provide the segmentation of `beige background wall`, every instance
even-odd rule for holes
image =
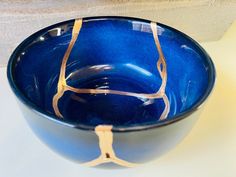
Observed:
[[[48,25],[68,19],[79,17],[101,15],[116,15],[140,17],[164,23],[179,29],[191,36],[199,41],[209,41],[218,40],[236,18],[236,0],[56,0],[4,0],[0,0],[0,66],[5,66],[11,53],[18,44],[30,34]]]

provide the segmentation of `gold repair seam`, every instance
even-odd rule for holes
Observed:
[[[137,165],[138,164],[128,162],[117,157],[113,149],[113,139],[112,126],[110,125],[97,125],[95,129],[95,133],[97,134],[99,141],[99,145],[101,153],[99,157],[93,160],[86,163],[84,163],[84,165],[89,166],[96,166],[100,164],[112,162],[121,166],[129,167],[133,167]]]
[[[68,47],[62,61],[57,89],[57,93],[53,96],[53,108],[56,115],[62,118],[63,117],[58,108],[58,103],[59,99],[63,96],[64,92],[69,90],[76,93],[104,94],[113,94],[138,97],[152,99],[158,98],[162,98],[165,104],[165,108],[160,118],[161,121],[166,118],[169,112],[170,107],[168,98],[165,93],[165,89],[167,80],[167,72],[165,59],[161,47],[158,37],[157,29],[157,25],[153,22],[151,23],[151,27],[156,46],[159,54],[159,58],[157,62],[157,68],[162,80],[161,88],[157,92],[153,94],[137,93],[120,91],[116,90],[98,89],[84,89],[74,88],[68,85],[67,86],[65,74],[66,70],[66,64],[73,47],[78,37],[80,30],[82,26],[82,19],[75,20],[72,32],[72,37]],[[116,156],[112,146],[113,142],[113,138],[112,127],[111,125],[99,125],[95,127],[95,133],[97,134],[99,141],[99,145],[101,154],[98,158],[84,164],[90,166],[95,166],[104,163],[112,162],[119,165],[128,167],[132,167],[138,164],[128,162],[117,157]]]
[[[53,106],[55,113],[58,117],[63,117],[58,108],[58,103],[59,99],[63,96],[64,92],[69,90],[70,91],[77,93],[81,93],[100,94],[113,94],[126,96],[130,96],[142,98],[151,99],[163,98],[167,108],[169,107],[169,102],[167,97],[165,96],[164,98],[167,78],[166,68],[166,64],[165,60],[157,34],[157,27],[156,23],[152,22],[151,23],[151,27],[156,46],[159,54],[159,58],[157,64],[157,68],[162,79],[162,83],[160,88],[157,92],[152,94],[138,93],[128,92],[115,90],[103,89],[86,89],[74,88],[70,86],[67,85],[65,77],[66,65],[68,59],[72,49],[79,34],[80,30],[82,26],[82,19],[77,19],[79,20],[75,20],[75,21],[72,32],[72,38],[70,42],[67,50],[63,58],[60,73],[57,90],[58,90],[54,97],[53,98]],[[164,110],[160,118],[160,120],[162,120],[166,118],[168,114],[169,110],[170,109],[164,109]],[[161,70],[161,66],[162,64],[162,68]]]

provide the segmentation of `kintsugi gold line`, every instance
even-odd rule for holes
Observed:
[[[153,34],[154,40],[159,54],[159,58],[157,64],[157,68],[162,79],[162,82],[161,87],[160,87],[158,92],[162,92],[165,93],[165,90],[167,78],[167,68],[165,58],[163,53],[161,47],[158,36],[157,26],[156,23],[152,22],[151,23],[151,27]]]
[[[117,157],[113,149],[113,139],[112,126],[110,125],[99,125],[95,127],[95,133],[97,134],[99,141],[99,145],[101,153],[99,157],[93,160],[86,163],[84,163],[84,165],[89,166],[96,166],[100,164],[112,162],[121,166],[129,167],[133,167],[137,165],[138,164],[128,162]]]
[[[162,83],[160,88],[159,89],[157,93],[163,95],[163,100],[165,104],[165,106],[164,110],[161,115],[159,119],[162,120],[163,120],[168,116],[170,109],[170,105],[168,97],[166,95],[165,91],[167,80],[167,69],[166,60],[162,51],[160,43],[158,37],[158,32],[156,23],[152,22],[151,23],[151,27],[155,43],[159,54],[159,58],[157,64],[157,68],[162,79]]]
[[[59,79],[57,87],[57,93],[54,95],[53,100],[53,108],[57,116],[62,118],[63,117],[59,110],[58,106],[58,102],[59,100],[63,95],[65,91],[66,91],[65,86],[67,86],[66,80],[65,77],[66,67],[67,61],[74,45],[77,39],[79,33],[82,26],[82,19],[76,19],[74,23],[72,33],[72,37],[68,47],[62,60],[62,64],[61,65]]]
[[[66,70],[66,64],[70,54],[79,34],[80,30],[82,26],[82,19],[77,19],[79,20],[75,20],[72,32],[72,38],[67,49],[62,61],[59,78],[57,88],[57,92],[53,98],[53,108],[57,116],[62,118],[63,117],[59,110],[58,105],[58,101],[63,95],[65,91],[71,91],[76,93],[91,94],[113,94],[127,96],[131,96],[150,99],[163,98],[164,104],[165,102],[165,107],[161,116],[160,117],[160,121],[166,118],[169,112],[170,108],[168,97],[166,96],[165,91],[167,79],[167,71],[165,59],[162,51],[157,32],[157,25],[152,22],[151,27],[156,46],[159,54],[159,58],[157,64],[157,68],[162,80],[161,86],[157,92],[153,94],[137,93],[120,91],[116,90],[100,89],[85,89],[75,88],[67,85],[65,74]],[[84,164],[90,166],[95,166],[104,163],[112,162],[119,165],[128,167],[132,167],[138,164],[128,162],[117,157],[116,156],[112,146],[113,142],[113,138],[112,127],[111,125],[99,125],[95,127],[95,131],[99,139],[99,144],[101,155],[96,159]],[[76,97],[72,99],[78,100],[79,98]]]
[[[151,24],[151,28],[153,33],[153,35],[158,52],[160,56],[157,63],[157,68],[162,79],[162,83],[160,88],[157,92],[153,94],[137,93],[105,89],[85,89],[75,88],[68,85],[67,86],[65,75],[66,68],[66,64],[72,49],[79,34],[80,30],[82,26],[82,19],[77,19],[79,20],[75,20],[75,21],[72,32],[72,38],[70,42],[67,50],[63,58],[60,73],[57,90],[57,92],[53,98],[53,108],[57,116],[62,118],[63,117],[59,110],[58,106],[58,102],[59,100],[63,95],[65,91],[71,91],[76,93],[93,94],[113,94],[126,96],[130,96],[142,98],[151,99],[163,98],[166,106],[160,118],[160,120],[162,120],[166,118],[168,114],[169,110],[169,102],[167,96],[164,97],[167,78],[166,69],[166,64],[164,56],[158,39],[157,32],[157,28],[156,24],[152,22]],[[161,67],[162,64],[162,69]]]
[[[67,90],[69,90],[76,93],[80,93],[95,94],[112,94],[126,96],[131,96],[141,98],[153,99],[158,98],[162,98],[163,96],[164,95],[156,94],[148,94],[140,93],[128,92],[115,90],[103,89],[84,89],[76,88],[66,85],[65,88]]]

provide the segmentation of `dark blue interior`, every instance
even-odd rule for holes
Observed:
[[[84,20],[83,25],[78,38],[71,53],[67,66],[66,74],[68,77],[68,85],[78,88],[92,88],[109,89],[141,93],[154,93],[160,88],[161,80],[156,65],[158,54],[150,27],[150,23],[139,20],[131,20],[119,18],[100,18]],[[19,90],[34,104],[43,110],[50,114],[54,114],[52,106],[52,99],[57,89],[57,85],[61,62],[70,41],[73,23],[73,21],[68,21],[45,29],[30,38],[25,44],[21,46],[21,53],[15,58],[13,66],[13,77]],[[168,120],[192,107],[203,98],[209,87],[210,75],[212,71],[210,67],[210,62],[203,51],[192,40],[181,33],[163,25],[158,25],[158,34],[161,46],[166,59],[168,76],[166,92],[171,106]],[[157,122],[164,108],[162,99],[149,100],[149,104],[146,104],[148,100],[132,97],[113,95],[101,95],[78,94],[67,91],[60,100],[59,104],[59,108],[63,115],[65,120],[78,124],[92,125],[93,126],[100,124],[111,124],[116,126],[146,124]]]

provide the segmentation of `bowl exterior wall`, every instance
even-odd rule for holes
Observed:
[[[127,132],[113,132],[113,149],[117,158],[133,163],[140,164],[153,160],[176,146],[189,132],[198,118],[202,109],[195,111],[188,117],[177,122],[164,126],[141,131]],[[99,157],[101,153],[99,145],[99,139],[94,131],[84,130],[63,125],[49,119],[31,109],[21,102],[19,100],[18,102],[25,118],[33,131],[40,139],[54,151],[67,158],[82,164],[93,160]],[[106,168],[115,167],[120,167],[112,163],[107,163],[97,166]]]
[[[114,133],[114,139],[113,146],[118,157],[120,157],[128,161],[138,163],[142,163],[150,161],[155,159],[173,148],[183,140],[185,136],[189,133],[202,112],[202,108],[197,110],[184,119],[174,123],[168,125],[150,129],[146,130],[126,133]]]

